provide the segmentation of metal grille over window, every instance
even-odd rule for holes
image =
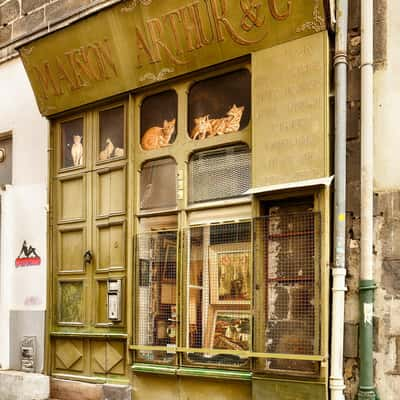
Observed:
[[[238,197],[244,194],[250,187],[250,163],[251,155],[248,146],[244,145],[237,145],[223,148],[195,153],[191,158],[189,164],[189,203],[194,203]]]
[[[176,206],[176,163],[171,157],[157,160],[144,163],[142,169],[140,183],[140,208],[143,210],[172,208]]]
[[[158,231],[138,235],[137,242],[137,300],[137,344],[143,348],[137,351],[137,358],[142,361],[165,363],[174,363],[177,332],[176,284],[177,280],[177,231]]]
[[[188,266],[187,271],[186,344],[189,348],[185,358],[185,363],[242,367],[248,366],[248,355],[243,353],[251,351],[252,337],[252,307],[251,232],[251,222],[244,222],[195,227],[186,232],[187,262]]]
[[[284,214],[277,213],[264,218],[254,219],[254,225],[256,286],[259,290],[256,296],[257,323],[256,346],[260,352],[293,355],[320,355],[320,233],[320,214],[312,212]],[[315,373],[319,365],[314,361],[293,359],[289,357],[282,359],[267,358],[258,362],[258,367],[264,370],[292,370],[304,373]]]

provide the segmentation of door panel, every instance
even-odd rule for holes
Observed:
[[[97,176],[97,182],[96,189],[97,193],[96,200],[97,198],[96,217],[125,213],[126,209],[126,199],[125,201],[126,193],[125,189],[126,183],[126,174],[125,167],[121,166],[114,169],[100,170],[96,172]]]
[[[59,197],[60,201],[59,210],[59,215],[58,217],[59,221],[65,222],[73,220],[82,220],[86,218],[86,200],[87,196],[86,191],[86,180],[84,175],[79,176],[75,176],[60,180],[58,184],[59,186]]]
[[[97,225],[97,240],[96,247],[97,251],[96,266],[97,270],[112,269],[116,268],[121,269],[125,268],[125,223],[122,221],[109,224]]]
[[[64,272],[85,273],[85,268],[83,256],[87,247],[87,241],[86,228],[83,226],[76,226],[65,228],[59,231],[58,237],[59,260],[58,258],[59,271]]]

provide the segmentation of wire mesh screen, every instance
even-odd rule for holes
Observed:
[[[230,198],[240,196],[250,188],[250,159],[251,155],[249,149],[246,145],[237,145],[223,148],[199,152],[195,153],[191,158],[189,164],[189,202],[193,203]]]
[[[176,346],[177,328],[176,294],[177,272],[177,231],[161,231],[139,234],[137,238],[137,290],[137,328],[138,335],[137,344],[141,346],[158,346],[172,347]],[[146,361],[167,363],[174,362],[175,355],[165,351],[140,350],[136,353],[138,358]]]
[[[185,363],[241,367],[247,364],[249,360],[239,352],[251,351],[252,343],[252,306],[251,233],[251,222],[242,222],[198,227],[194,227],[187,231],[185,239],[188,254],[187,285],[187,301],[186,318],[187,346],[192,349],[205,349],[205,352],[190,352],[185,358]],[[224,350],[220,354],[217,350]]]
[[[260,351],[270,353],[312,355],[319,355],[319,336],[320,332],[319,309],[320,233],[320,214],[312,212],[302,212],[300,213],[278,214],[254,220],[254,239],[256,244],[254,256],[257,273],[256,281],[263,286],[263,295],[259,296],[256,305],[260,321],[257,325]],[[313,373],[317,367],[317,363],[303,360],[275,359],[267,359],[262,361],[262,369],[275,370],[294,370]]]

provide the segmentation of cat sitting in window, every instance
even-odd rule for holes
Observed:
[[[141,140],[141,145],[144,150],[154,150],[162,148],[168,146],[175,130],[176,119],[175,118],[169,121],[165,120],[162,127],[155,126],[148,129],[144,134]]]
[[[208,137],[217,136],[222,135],[227,133],[236,132],[240,130],[240,124],[241,120],[245,107],[238,107],[234,104],[229,110],[224,117],[215,119],[209,119],[208,115],[200,117],[194,119],[195,125],[191,133],[191,137],[194,141],[195,139],[202,140]]]
[[[83,163],[83,153],[82,136],[78,135],[74,135],[72,136],[73,140],[73,144],[71,148],[71,155],[73,162],[73,166],[81,166]]]
[[[105,147],[100,153],[99,156],[99,160],[102,161],[109,159],[112,157],[114,150],[114,145],[109,137],[108,139],[107,137]]]

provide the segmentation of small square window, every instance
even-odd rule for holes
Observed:
[[[99,154],[98,159],[101,161],[106,161],[111,159],[125,156],[124,133],[124,106],[119,107],[99,112],[99,134],[100,138],[99,143]]]
[[[200,140],[236,132],[243,130],[249,123],[251,111],[251,78],[250,73],[247,68],[214,78],[205,80],[196,84],[191,88],[189,96],[189,119],[188,123],[190,136],[193,140]]]
[[[62,156],[61,161],[61,167],[64,168],[77,167],[81,167],[85,165],[85,147],[83,129],[83,118],[78,118],[73,120],[65,122],[61,124],[61,145],[62,147],[61,152]]]
[[[170,90],[145,98],[142,104],[141,111],[141,146],[144,151],[161,149],[170,145],[175,142],[177,131],[177,114],[178,98],[176,92],[172,90]]]
[[[176,162],[171,158],[158,159],[160,160],[149,161],[144,163],[142,169],[140,181],[140,209],[144,210],[155,209],[162,209],[174,207],[176,206]]]

